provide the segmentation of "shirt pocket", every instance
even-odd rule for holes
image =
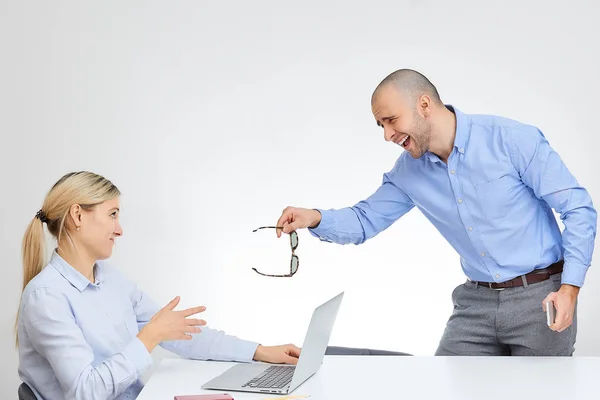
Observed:
[[[137,318],[134,311],[132,307],[127,307],[124,311],[122,315],[122,326],[127,332],[126,336],[131,337],[135,336],[138,332],[137,325]]]
[[[475,184],[475,188],[481,211],[484,217],[489,220],[499,220],[509,215],[516,198],[520,181],[510,175],[505,175],[487,182]]]
[[[108,316],[114,331],[120,339],[126,341],[137,334],[135,331],[137,326],[135,313],[130,303],[129,299],[116,296],[108,301],[112,303],[112,310]]]

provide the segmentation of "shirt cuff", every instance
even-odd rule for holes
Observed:
[[[584,283],[585,277],[589,267],[579,263],[566,261],[564,265],[563,271],[561,277],[561,284],[568,284],[579,287],[582,287]]]
[[[249,341],[241,340],[236,344],[234,352],[236,361],[245,362],[252,362],[255,353],[259,345],[259,343]]]
[[[124,349],[122,353],[126,360],[128,360],[138,372],[142,373],[141,372],[152,364],[153,360],[150,354],[144,345],[139,338],[135,337]]]
[[[331,241],[327,237],[331,230],[333,230],[335,226],[335,220],[333,217],[333,210],[327,210],[317,209],[321,214],[321,220],[318,226],[314,228],[310,228],[308,229],[311,234],[316,237],[323,241]]]

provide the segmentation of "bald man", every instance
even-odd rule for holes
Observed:
[[[597,223],[597,215],[588,192],[579,184],[539,129],[510,119],[489,115],[470,115],[442,102],[436,88],[425,76],[414,70],[398,70],[386,77],[378,86],[372,95],[372,111],[378,126],[383,128],[385,140],[400,146],[404,150],[375,193],[351,207],[325,210],[287,207],[278,221],[277,236],[304,228],[323,241],[341,244],[360,244],[374,237],[416,206],[459,253],[461,267],[468,279],[451,293],[454,307],[435,355],[461,355],[572,356],[576,336],[576,307],[578,294],[591,262]],[[423,271],[421,282],[410,282],[425,292],[435,273]],[[551,301],[556,312],[555,320],[548,327],[545,304]],[[559,213],[565,228],[562,234],[551,209]]]

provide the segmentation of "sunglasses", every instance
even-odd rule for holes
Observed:
[[[255,272],[261,275],[269,277],[291,277],[297,272],[299,264],[299,260],[297,255],[295,255],[295,251],[298,246],[298,235],[296,231],[292,231],[289,235],[290,235],[290,243],[292,254],[290,264],[290,273],[283,275],[278,275],[266,274],[259,271],[255,268],[252,268]],[[254,233],[261,229],[283,229],[283,227],[271,226],[264,226],[253,230]]]

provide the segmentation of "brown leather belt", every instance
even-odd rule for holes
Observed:
[[[498,283],[494,282],[487,282],[471,281],[476,284],[493,289],[504,289],[514,287],[524,286],[524,284],[532,284],[544,281],[549,279],[551,275],[559,273],[563,271],[564,260],[558,261],[545,268],[535,270],[525,275],[522,275],[507,281]]]

